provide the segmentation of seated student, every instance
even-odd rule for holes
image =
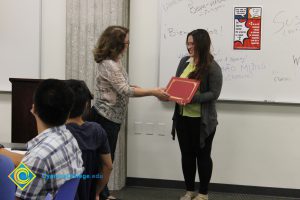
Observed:
[[[82,116],[86,109],[89,102],[92,98],[92,96],[87,86],[83,81],[75,80],[67,80],[66,83],[71,88],[73,92],[75,97],[73,106],[71,110],[69,118],[67,122],[66,126],[71,132],[76,139],[82,152],[83,161],[85,170],[83,174],[91,176],[97,174],[104,175],[101,179],[90,178],[85,180],[81,179],[78,189],[77,193],[77,197],[81,200],[95,200],[95,198],[99,198],[100,193],[104,187],[108,182],[109,178],[112,168],[112,163],[109,145],[106,133],[102,127],[97,123],[84,121]]]
[[[34,96],[34,103],[31,111],[35,118],[37,125],[38,135],[27,143],[27,151],[22,161],[37,177],[22,190],[17,187],[16,195],[17,199],[44,199],[49,192],[54,197],[59,187],[65,183],[68,179],[62,178],[45,179],[45,174],[52,175],[65,175],[82,174],[83,170],[83,164],[81,151],[76,140],[64,124],[68,117],[73,101],[73,94],[64,81],[53,79],[48,79],[41,82],[36,89]]]

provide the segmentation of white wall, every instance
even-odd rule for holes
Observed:
[[[1,111],[0,118],[1,125],[0,134],[0,141],[3,142],[10,142],[11,140],[11,93],[1,93],[0,91],[0,113]]]
[[[65,52],[66,20],[66,0],[43,0],[42,3],[42,43],[41,74],[41,78],[52,78],[65,79]],[[0,93],[0,108],[1,112],[0,117],[1,124],[0,137],[1,142],[11,142],[11,93]]]
[[[282,105],[239,103],[218,103],[219,123],[213,146],[213,152],[214,168],[212,182],[217,183],[258,186],[300,189],[300,153],[300,133],[299,129],[300,117],[300,106],[292,105]],[[128,152],[127,177],[183,180],[180,163],[180,154],[177,140],[172,142],[170,134],[173,106],[169,103],[162,103],[152,97],[146,98],[131,99],[129,107],[128,132]],[[130,39],[129,66],[130,80],[132,84],[137,84],[143,87],[155,87],[158,82],[159,28],[159,11],[158,6],[159,0],[131,0],[130,11]],[[155,133],[148,136],[147,133]]]
[[[48,78],[52,78],[65,79],[65,74],[66,40],[66,0],[43,0],[42,15],[42,58],[41,75],[43,79]]]

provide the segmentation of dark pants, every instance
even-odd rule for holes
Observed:
[[[208,186],[211,178],[213,165],[211,157],[211,152],[212,142],[214,137],[215,131],[205,140],[205,146],[202,148],[200,148],[200,132],[201,128],[200,125],[201,121],[200,118],[194,118],[190,117],[180,116],[176,123],[176,127],[177,135],[181,152],[182,159],[181,160],[182,164],[182,168],[187,191],[195,191],[195,180],[196,168],[198,165],[198,171],[200,182],[199,193],[204,194],[208,194]]]
[[[94,107],[93,109],[92,107],[89,120],[92,121],[99,123],[107,133],[108,141],[110,146],[112,161],[114,161],[114,155],[116,148],[118,137],[119,132],[120,130],[121,124],[120,124],[113,122],[98,114]],[[100,198],[101,196],[101,200],[104,199],[106,199],[110,194],[107,186],[105,186],[105,187],[101,193]]]

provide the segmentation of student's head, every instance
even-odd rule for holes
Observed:
[[[192,72],[190,78],[192,78],[199,79],[202,72],[200,73],[201,70],[207,70],[209,64],[212,62],[213,58],[210,51],[211,44],[211,40],[209,34],[206,30],[202,29],[197,29],[188,33],[186,40],[187,49],[191,57],[193,57],[195,61],[195,63],[197,67],[200,71],[197,72],[197,69],[193,74]]]
[[[46,79],[40,83],[35,91],[34,96],[34,102],[33,113],[39,117],[45,124],[51,127],[63,125],[66,121],[69,115],[69,113],[73,103],[73,93],[69,87],[68,87],[64,81],[55,79]]]
[[[74,95],[74,101],[70,114],[69,118],[73,118],[81,116],[83,114],[88,103],[93,97],[90,91],[84,81],[71,79],[65,81],[68,87],[73,91]]]
[[[118,60],[123,53],[128,47],[129,43],[129,37],[128,33],[129,31],[126,27],[118,26],[108,26],[101,35],[97,42],[95,49],[93,50],[94,56],[94,60],[98,63],[106,59]]]

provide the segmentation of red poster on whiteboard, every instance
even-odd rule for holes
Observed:
[[[235,7],[234,10],[234,49],[256,50],[260,50],[261,46],[261,26],[262,8],[260,7]]]

